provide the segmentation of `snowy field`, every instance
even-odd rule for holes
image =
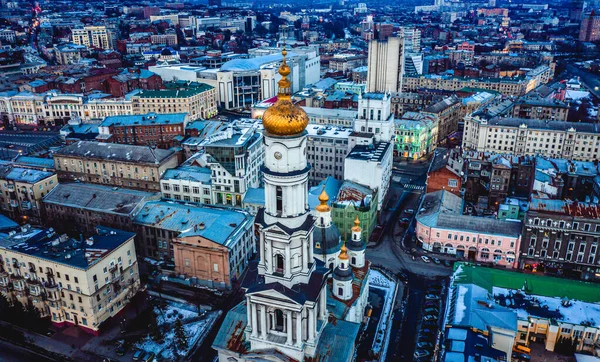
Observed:
[[[389,341],[391,324],[392,326],[391,315],[397,287],[396,282],[379,271],[372,268],[369,273],[369,287],[385,291],[385,303],[382,308],[382,312],[377,329],[376,336],[374,340],[372,349],[375,354],[380,356],[380,361],[384,361]]]
[[[193,346],[209,331],[218,315],[218,312],[206,312],[204,317],[197,321],[199,315],[196,311],[196,307],[192,305],[168,301],[166,307],[162,311],[157,307],[154,308],[157,316],[157,323],[160,328],[165,327],[167,331],[164,334],[164,341],[160,344],[154,341],[149,335],[136,344],[136,348],[149,352],[153,352],[157,355],[161,354],[166,360],[176,360],[173,347],[175,344],[175,334],[174,325],[177,320],[181,320],[183,327],[188,338],[188,347],[184,350],[178,351],[179,356],[184,356],[188,354]]]

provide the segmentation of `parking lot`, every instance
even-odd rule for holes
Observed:
[[[437,348],[438,343],[441,333],[441,328],[443,321],[446,290],[446,284],[443,280],[426,283],[423,292],[421,307],[418,313],[415,348],[413,356],[414,361],[429,361],[436,360]]]

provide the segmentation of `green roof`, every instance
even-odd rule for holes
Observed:
[[[500,92],[494,90],[490,90],[481,88],[473,87],[463,87],[457,92],[475,92],[473,93],[484,92],[494,94],[500,94]]]
[[[185,89],[176,89],[154,90],[146,90],[139,92],[136,96],[143,98],[186,98],[191,97],[209,90],[215,88],[207,84],[201,84],[201,86]]]
[[[493,287],[497,287],[516,290],[521,289],[526,285],[526,294],[533,295],[563,298],[595,303],[600,302],[600,288],[598,284],[581,281],[553,277],[486,267],[480,267],[467,263],[456,263],[454,267],[454,284],[475,284],[486,289],[491,292]]]

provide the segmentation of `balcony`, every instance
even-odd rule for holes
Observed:
[[[50,292],[47,288],[47,294],[46,296],[49,301],[58,301],[60,300],[60,296],[59,296],[58,292]]]
[[[9,203],[11,207],[15,207],[14,208],[18,207],[19,203],[18,204],[18,200],[14,199],[11,199]]]
[[[118,266],[116,263],[115,265],[111,265],[109,268],[109,270],[111,273],[117,270]]]
[[[29,289],[31,295],[34,296],[41,296],[42,294],[42,290],[39,285],[34,285],[36,286],[30,286]]]
[[[23,201],[22,203],[21,201],[21,209],[25,210],[29,210],[33,207],[32,206],[31,202],[27,201]]]

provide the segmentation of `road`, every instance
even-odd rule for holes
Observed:
[[[19,362],[30,361],[49,362],[56,361],[51,359],[45,358],[20,347],[11,344],[0,339],[0,362]]]

